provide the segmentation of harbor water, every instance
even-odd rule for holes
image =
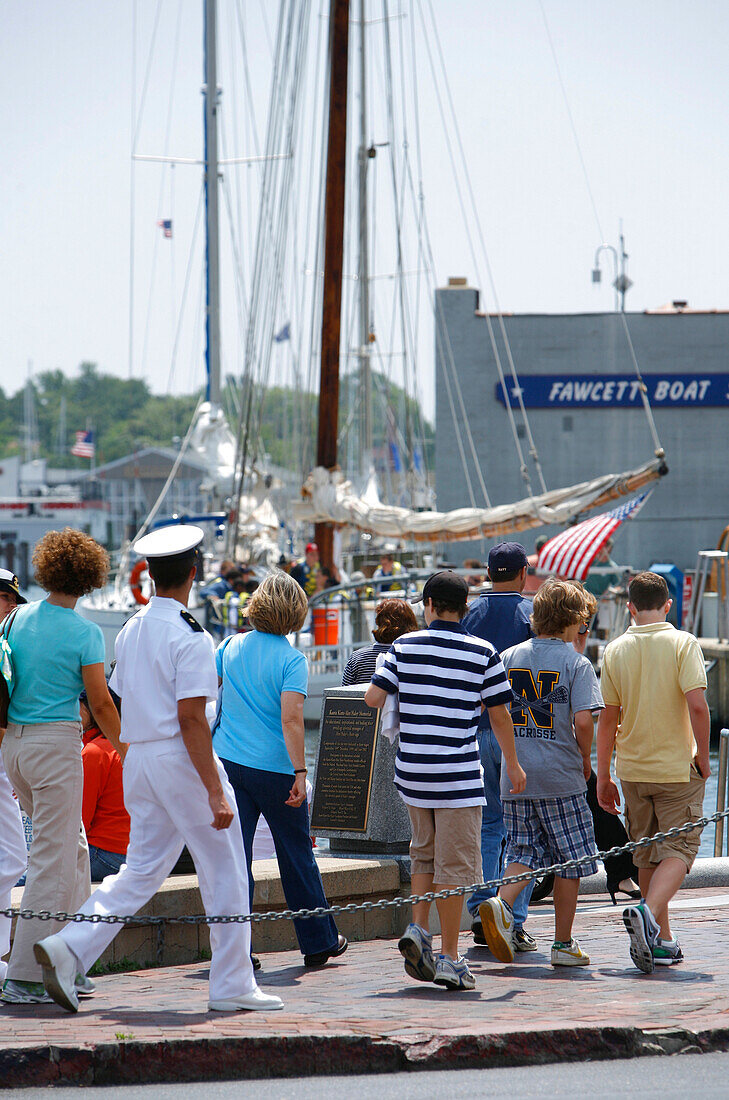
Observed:
[[[704,804],[704,815],[709,816],[716,811],[718,779],[718,752],[715,748],[711,750],[711,775],[706,784]],[[306,730],[306,736],[305,753],[306,763],[312,782],[314,781],[319,738],[319,730]],[[715,826],[713,824],[703,829],[699,857],[714,857]],[[727,822],[724,832],[725,839],[724,846],[725,854],[729,848],[726,837],[729,827]],[[328,841],[321,839],[316,842],[320,848],[328,847]],[[593,767],[596,763],[595,754],[593,748]]]

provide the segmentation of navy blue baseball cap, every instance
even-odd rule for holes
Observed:
[[[515,573],[528,566],[527,554],[524,546],[514,542],[503,542],[492,547],[489,553],[487,565],[492,578],[498,580],[500,575]]]
[[[448,604],[464,605],[468,597],[468,584],[464,578],[448,570],[442,570],[432,575],[428,578],[420,595],[410,598],[409,603],[414,604],[430,599]]]

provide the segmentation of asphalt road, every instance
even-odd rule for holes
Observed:
[[[488,1096],[489,1100],[530,1100],[534,1098],[589,1094],[592,1100],[611,1099],[620,1094],[667,1100],[693,1094],[704,1100],[724,1099],[728,1096],[729,1053],[665,1057],[520,1068],[418,1072],[387,1075],[307,1078],[188,1084],[108,1087],[73,1088],[11,1090],[2,1094],[24,1100],[154,1100],[180,1100],[203,1091],[207,1100],[232,1100],[235,1096],[249,1100],[340,1100],[344,1094],[362,1100],[381,1100],[392,1097],[398,1100],[423,1100]]]

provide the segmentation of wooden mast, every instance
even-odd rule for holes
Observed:
[[[330,66],[329,111],[325,203],[325,245],[317,459],[317,465],[330,470],[337,466],[337,450],[339,391],[339,370],[344,232],[348,68],[349,0],[330,0]],[[317,523],[315,529],[315,538],[319,548],[321,562],[325,567],[332,564],[333,526],[329,523]]]

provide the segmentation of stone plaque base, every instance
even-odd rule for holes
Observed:
[[[408,851],[411,833],[407,810],[394,785],[394,769],[396,749],[383,735],[378,734],[376,738],[373,769],[370,787],[365,830],[330,829],[312,825],[314,835],[329,838],[331,854],[356,852],[375,854],[404,854]],[[327,700],[353,698],[362,699],[368,685],[363,684],[344,688],[325,689],[322,720]],[[320,744],[315,776],[315,801],[316,797],[316,777],[318,777],[322,742],[320,726]]]

